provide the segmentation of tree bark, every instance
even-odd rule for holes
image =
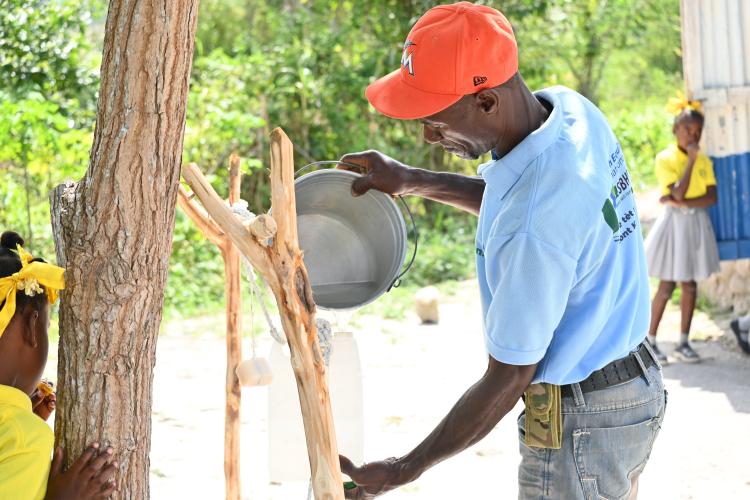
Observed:
[[[66,267],[66,285],[60,308],[60,325],[56,441],[67,450],[68,464],[93,440],[113,447],[119,467],[116,499],[149,499],[149,469],[153,368],[171,245],[182,154],[186,106],[199,0],[111,0],[106,24],[96,128],[88,169],[82,181],[58,186],[51,195],[53,228],[59,263]]]

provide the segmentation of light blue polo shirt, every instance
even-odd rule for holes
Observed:
[[[477,230],[477,267],[484,317],[486,347],[492,357],[505,364],[522,365],[539,363],[533,382],[546,382],[562,385],[581,381],[598,369],[636,348],[646,335],[650,316],[649,291],[642,236],[632,188],[621,148],[604,116],[591,102],[572,90],[558,86],[535,93],[554,107],[546,122],[503,157],[481,165],[478,171],[486,183]]]

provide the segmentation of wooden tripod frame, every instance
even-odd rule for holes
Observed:
[[[202,223],[197,223],[206,236],[220,246],[227,262],[222,245],[234,247],[249,260],[252,266],[268,284],[274,294],[291,355],[290,359],[297,383],[312,477],[313,489],[316,500],[342,500],[344,496],[328,388],[325,376],[325,365],[319,348],[315,319],[315,304],[298,242],[294,180],[293,145],[282,129],[276,127],[271,134],[271,199],[273,217],[263,214],[246,223],[240,221],[207,181],[196,165],[191,163],[183,167],[182,176],[197,196],[205,210],[201,210],[185,191],[180,197],[180,205],[193,218],[191,213],[199,215]],[[225,449],[225,469],[232,450],[239,448],[228,436],[224,443],[237,447]],[[229,414],[230,399],[229,378],[234,376],[228,364],[227,379],[227,409]],[[230,169],[230,202],[235,183],[239,191],[239,168],[233,182]],[[239,416],[239,395],[232,394],[231,401],[236,403]],[[233,361],[239,362],[237,347],[233,352]],[[231,432],[238,432],[239,422],[233,424]],[[238,382],[233,378],[232,387]],[[231,431],[227,419],[227,431]]]

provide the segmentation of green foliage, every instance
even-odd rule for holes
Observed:
[[[404,39],[414,21],[435,2],[423,0],[334,1],[330,0],[201,0],[187,117],[183,159],[198,163],[221,194],[227,193],[227,159],[232,152],[242,156],[242,196],[257,213],[268,209],[269,131],[281,125],[295,144],[298,167],[312,160],[335,159],[351,151],[378,149],[409,164],[431,169],[474,174],[478,163],[459,160],[424,142],[417,122],[391,120],[376,113],[363,97],[367,84],[398,67]],[[48,191],[65,179],[79,179],[85,170],[92,136],[105,4],[103,0],[6,0],[0,10],[0,229],[15,229],[31,239],[31,249],[48,258],[55,255],[49,225]],[[502,9],[513,24],[518,39],[522,74],[532,89],[561,83],[577,89],[597,101],[609,118],[621,142],[636,185],[642,188],[653,184],[653,157],[672,140],[668,116],[663,112],[665,100],[681,85],[679,0],[492,0],[482,2]],[[410,199],[422,237],[415,267],[404,280],[407,287],[473,276],[475,218],[433,202]],[[223,300],[223,264],[217,251],[178,209],[165,303],[167,316],[185,316],[219,308]]]
[[[92,137],[99,51],[93,51],[86,38],[86,30],[90,27],[95,7],[87,1],[63,0],[5,0],[0,14],[0,229],[14,229],[25,236],[30,250],[49,259],[54,258],[54,245],[51,234],[48,192],[63,180],[80,178],[85,170]]]
[[[408,283],[421,286],[439,283],[444,281],[465,279],[470,277],[474,274],[476,221],[468,217],[448,217],[436,228],[428,228],[420,234],[419,251],[413,267],[404,279]]]
[[[519,42],[521,70],[533,86],[560,83],[576,89],[595,103],[607,100],[613,89],[627,88],[626,82],[619,82],[612,86],[602,86],[611,70],[626,69],[628,79],[650,79],[650,67],[673,75],[680,72],[679,0],[540,0],[536,1],[486,2],[508,12]],[[506,7],[507,3],[524,15],[515,16]],[[613,62],[613,56],[624,55],[627,60]],[[638,88],[642,93],[648,86]]]
[[[636,188],[643,189],[656,185],[654,165],[654,160],[657,153],[665,148],[673,139],[671,131],[671,118],[664,112],[664,103],[658,102],[647,103],[639,102],[616,109],[609,113],[610,123],[621,144],[632,180]]]
[[[55,254],[51,235],[48,193],[55,185],[69,177],[79,177],[84,172],[92,131],[77,126],[72,118],[64,116],[59,106],[36,93],[30,93],[23,99],[11,100],[0,90],[0,173],[2,180],[0,191],[0,228],[15,229],[26,237],[28,249],[50,258]]]
[[[85,99],[92,99],[95,80],[95,74],[83,61],[88,55],[89,48],[85,41],[86,30],[91,22],[91,7],[87,1],[61,0],[4,0],[0,13],[0,89],[22,96],[31,91],[39,92],[49,99],[57,95],[78,101],[86,94]]]
[[[165,290],[164,305],[167,317],[185,317],[220,309],[224,299],[224,266],[219,250],[202,235],[192,222],[182,211],[178,210],[176,216],[171,259],[167,286]]]

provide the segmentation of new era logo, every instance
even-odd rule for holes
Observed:
[[[477,86],[482,84],[486,82],[487,81],[487,77],[481,76],[475,76],[473,79],[474,86]]]

